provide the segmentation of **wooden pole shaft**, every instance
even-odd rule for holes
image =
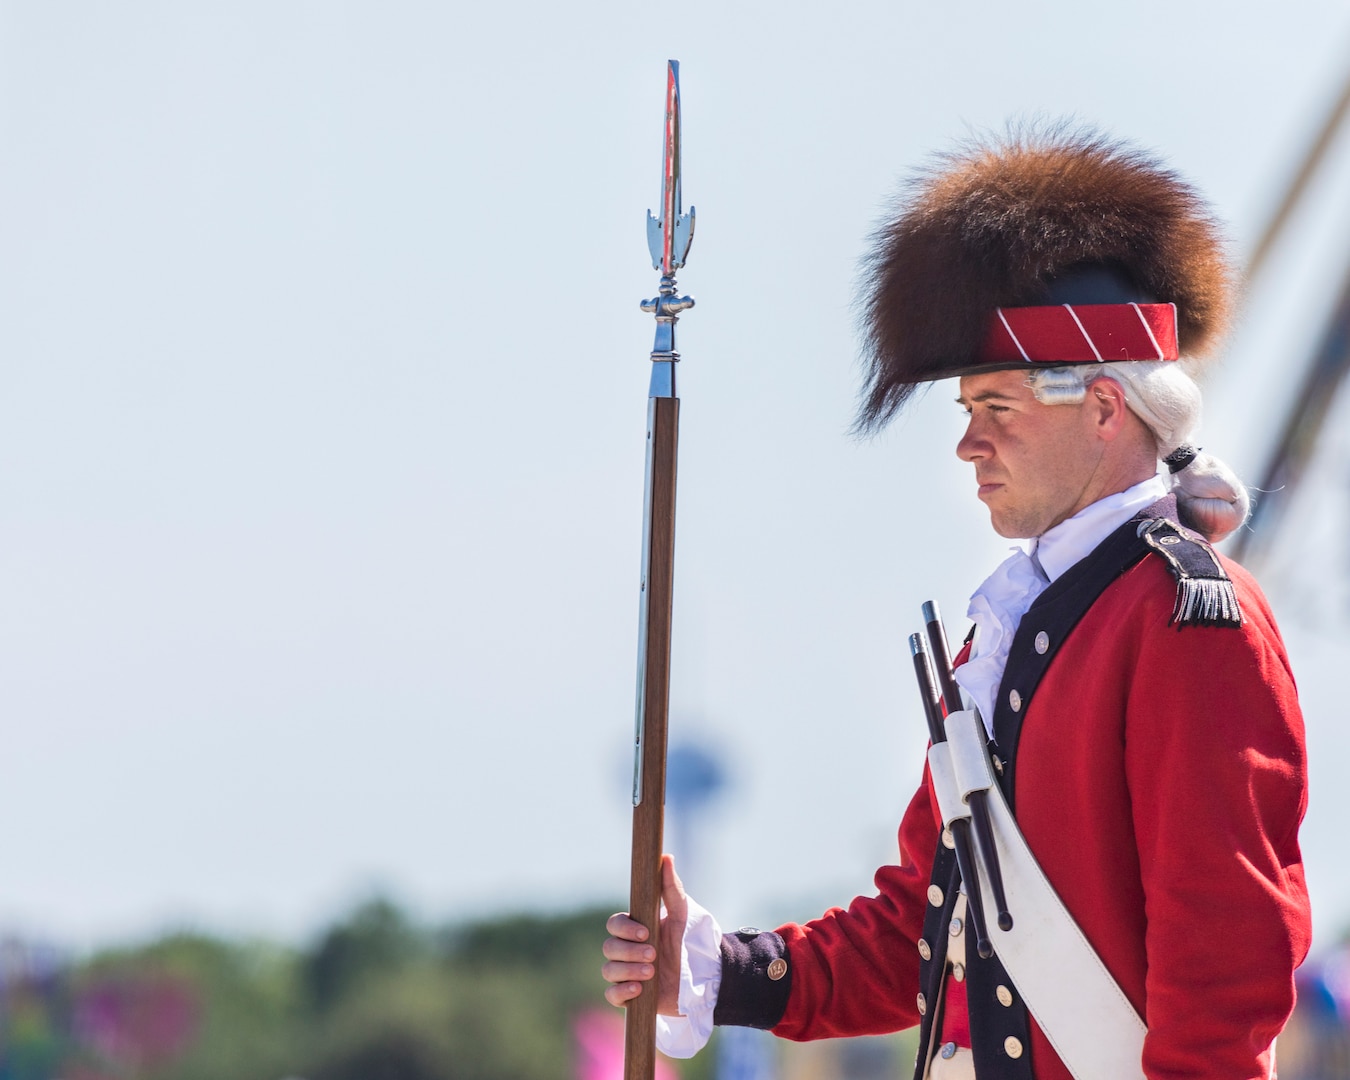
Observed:
[[[661,893],[660,862],[662,852],[669,700],[679,399],[672,397],[652,398],[650,441],[648,548],[645,556],[644,655],[640,660],[644,678],[641,688],[643,715],[640,750],[641,800],[633,809],[630,916],[651,931],[650,943],[658,944]],[[655,976],[626,1008],[624,1080],[653,1080],[655,1069],[655,1032],[660,974],[659,947]]]

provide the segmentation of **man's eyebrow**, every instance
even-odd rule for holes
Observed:
[[[968,399],[963,395],[955,399],[956,404],[963,406],[972,403],[980,403],[992,400],[1007,401],[1013,401],[1017,400],[1016,396],[995,390],[989,390],[975,395]]]

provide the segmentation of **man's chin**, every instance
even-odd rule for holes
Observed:
[[[1006,539],[1023,540],[1039,535],[1039,532],[1029,527],[1026,522],[1013,520],[995,510],[990,507],[990,515],[991,525],[997,535]]]

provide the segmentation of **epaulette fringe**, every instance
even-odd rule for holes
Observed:
[[[1179,627],[1196,626],[1236,628],[1242,626],[1242,614],[1233,584],[1208,543],[1164,517],[1141,522],[1139,533],[1153,550],[1162,556],[1177,583],[1177,599],[1169,624]]]
[[[1169,625],[1241,626],[1241,614],[1232,580],[1198,579],[1183,578],[1178,581],[1177,601]]]

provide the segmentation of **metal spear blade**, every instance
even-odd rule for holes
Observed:
[[[694,233],[695,209],[691,206],[687,214],[683,213],[681,199],[679,66],[678,61],[670,60],[668,66],[664,135],[664,144],[660,219],[654,218],[649,209],[647,219],[648,243],[654,269],[669,277],[684,264]]]

